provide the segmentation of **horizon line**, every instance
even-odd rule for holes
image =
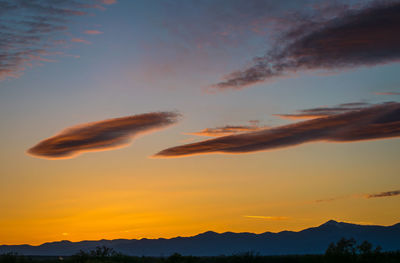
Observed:
[[[232,231],[218,232],[211,230],[206,231],[196,234],[189,236],[177,236],[166,238],[165,237],[151,238],[141,237],[143,238],[131,238],[133,239],[125,238],[105,239],[89,240],[71,241],[66,239],[55,241],[49,241],[36,245],[26,244],[28,243],[20,244],[0,244],[0,247],[5,246],[25,246],[38,247],[46,244],[66,242],[72,243],[91,242],[107,241],[124,240],[161,240],[159,239],[169,240],[179,238],[192,238],[203,234],[210,233],[214,233],[220,235],[228,233],[239,234],[249,234],[260,235],[268,233],[275,234],[279,234],[283,232],[293,232],[297,233],[308,229],[317,228],[322,226],[328,223],[333,221],[334,223],[343,224],[347,224],[361,226],[371,226],[388,227],[392,227],[400,224],[400,222],[389,225],[365,224],[359,224],[362,222],[339,221],[332,219],[330,219],[321,224],[317,226],[313,226],[302,229],[297,231],[289,230],[283,230],[278,232],[274,232],[268,231],[258,233],[254,232],[234,232]]]

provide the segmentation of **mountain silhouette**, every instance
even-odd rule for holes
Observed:
[[[353,237],[359,242],[366,240],[375,245],[380,245],[384,251],[400,250],[400,223],[391,226],[359,225],[331,220],[319,226],[306,229],[297,232],[289,231],[283,231],[278,233],[266,232],[261,234],[224,232],[220,234],[210,231],[190,237],[177,237],[169,239],[162,238],[156,239],[124,239],[89,241],[73,242],[67,241],[49,242],[38,246],[24,245],[0,245],[0,253],[15,252],[25,255],[37,255],[66,256],[74,254],[80,250],[87,251],[94,249],[98,246],[105,246],[127,255],[142,256],[169,256],[176,252],[183,255],[204,256],[231,255],[250,251],[262,255],[307,254],[323,254],[331,242],[337,242],[341,237],[349,238]]]

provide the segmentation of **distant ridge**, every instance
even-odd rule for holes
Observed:
[[[360,225],[330,220],[317,227],[308,228],[298,232],[284,231],[278,233],[266,232],[261,234],[224,232],[220,234],[212,231],[208,231],[191,237],[177,237],[169,239],[162,238],[156,239],[123,239],[73,242],[67,241],[49,242],[38,246],[24,245],[0,245],[0,253],[15,252],[25,255],[37,255],[66,256],[74,254],[81,250],[87,251],[93,249],[97,246],[106,246],[127,255],[143,256],[168,256],[176,252],[183,255],[204,256],[229,255],[252,251],[264,255],[303,254],[322,254],[331,242],[335,242],[343,237],[348,238],[353,237],[360,242],[366,240],[375,245],[380,245],[384,251],[400,250],[400,223],[390,226]]]

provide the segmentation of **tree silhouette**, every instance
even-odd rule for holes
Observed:
[[[357,254],[356,253],[356,242],[354,238],[346,239],[347,238],[342,238],[335,244],[336,243],[331,243],[325,253],[327,256],[340,257],[348,258],[352,257]]]
[[[72,256],[73,263],[74,262],[78,263],[93,262],[112,262],[119,261],[123,256],[112,249],[105,246],[97,246],[95,249],[88,252],[86,252],[82,250],[76,254]]]
[[[364,263],[381,262],[392,262],[392,261],[385,261],[384,258],[388,256],[391,257],[398,257],[398,252],[391,253],[381,253],[382,248],[378,245],[374,250],[372,245],[369,241],[364,241],[356,247],[356,242],[354,238],[347,239],[342,237],[337,243],[331,243],[327,249],[325,255],[325,259],[329,262],[360,262]],[[393,261],[394,263],[398,261]]]

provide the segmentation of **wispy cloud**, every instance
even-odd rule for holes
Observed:
[[[310,119],[330,116],[352,111],[359,110],[360,110],[368,106],[371,106],[371,104],[362,102],[356,102],[352,103],[349,103],[341,104],[337,106],[333,107],[320,107],[308,109],[306,109],[298,111],[294,114],[275,114],[275,116],[286,119]]]
[[[366,198],[371,199],[369,198],[374,198],[389,197],[396,196],[400,195],[400,190],[395,190],[393,191],[382,192],[380,193],[370,194],[366,195]]]
[[[299,19],[288,32],[284,33],[278,40],[276,45],[271,48],[264,56],[255,58],[253,65],[243,70],[231,73],[225,80],[211,87],[219,89],[239,89],[246,86],[284,76],[300,70],[337,69],[344,69],[362,66],[369,66],[400,61],[400,35],[395,33],[400,31],[400,1],[375,1],[364,5],[361,9],[346,9],[340,12],[326,21],[324,12],[319,16],[315,14],[311,16]]]
[[[243,133],[247,132],[256,131],[269,128],[266,126],[260,126],[258,125],[258,121],[252,121],[251,120],[250,125],[229,125],[213,128],[207,128],[202,130],[198,132],[186,133],[184,134],[200,136],[213,137],[218,137],[230,135],[235,134]]]
[[[275,17],[281,15],[286,11],[305,7],[307,4],[302,1],[262,1],[232,0],[206,1],[194,1],[179,0],[175,1],[163,1],[163,11],[168,15],[163,18],[163,25],[168,32],[168,34],[179,38],[179,41],[184,43],[184,46],[196,47],[199,49],[207,49],[207,47],[220,48],[226,49],[228,46],[241,44],[245,46],[247,41],[255,36],[259,37],[267,34],[265,24],[270,24]],[[178,8],[181,12],[175,12]]]
[[[315,200],[316,204],[317,203],[331,202],[344,199],[359,198],[369,199],[374,198],[378,198],[389,197],[400,196],[400,190],[392,190],[394,191],[389,191],[377,193],[363,194],[358,194],[348,195],[336,197],[321,199]]]
[[[376,95],[400,95],[400,92],[375,92]]]
[[[35,65],[38,60],[45,61],[44,56],[52,55],[59,52],[54,52],[55,49],[66,43],[65,38],[69,23],[74,17],[88,15],[90,10],[105,3],[99,2],[96,0],[57,1],[49,0],[2,0],[0,3],[0,80],[8,78],[15,78],[21,75],[27,66]]]
[[[354,195],[348,195],[335,197],[320,199],[314,201],[317,203],[322,203],[331,202],[344,199],[355,198],[362,198],[363,196],[364,195],[356,194]]]
[[[333,142],[348,142],[399,137],[400,135],[400,103],[394,102],[383,103],[355,111],[304,121],[259,131],[220,137],[190,144],[183,145],[166,149],[156,154],[155,157],[180,157],[200,154],[221,153],[225,153],[238,154],[270,150],[299,145],[305,143],[320,141]]]
[[[272,221],[277,221],[288,220],[289,218],[290,217],[282,216],[257,216],[247,215],[243,217],[247,218],[260,219]]]
[[[114,4],[118,1],[116,0],[100,0],[101,3],[108,5]]]
[[[73,38],[72,37],[71,42],[82,43],[86,44],[90,44],[92,43],[84,39],[78,38]]]
[[[83,152],[108,150],[122,147],[130,143],[134,136],[159,129],[170,125],[176,123],[180,115],[173,112],[156,112],[112,119],[83,124],[71,127],[64,130],[60,133],[54,136],[44,140],[28,150],[27,153],[33,156],[50,159],[71,158]]]
[[[84,33],[90,35],[94,35],[103,34],[103,32],[98,30],[88,30],[84,31]]]

